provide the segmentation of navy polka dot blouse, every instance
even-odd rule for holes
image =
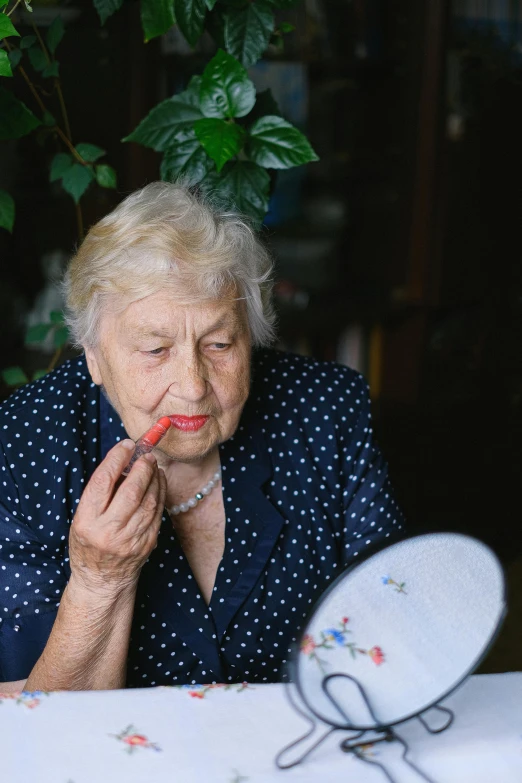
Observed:
[[[218,682],[274,682],[285,678],[286,662],[313,603],[344,567],[400,534],[402,518],[390,491],[385,462],[373,442],[367,385],[362,377],[346,367],[264,349],[253,356],[251,393],[234,437],[220,446],[226,524],[224,552],[209,607],[205,603],[166,513],[156,548],[143,568],[138,588],[128,661],[129,687]],[[98,464],[115,442],[127,436],[118,416],[89,376],[84,357],[67,362],[44,378],[17,391],[0,408],[0,682],[26,678],[46,645],[69,574],[68,530],[84,487]]]

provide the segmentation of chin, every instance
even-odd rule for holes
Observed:
[[[168,446],[160,448],[161,453],[170,460],[180,462],[190,463],[200,461],[206,457],[219,446],[219,440],[203,443],[187,443],[169,448]]]

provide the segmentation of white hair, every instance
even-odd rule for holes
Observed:
[[[66,301],[66,315],[73,339],[78,346],[89,347],[96,344],[100,319],[109,300],[127,304],[166,289],[185,303],[219,298],[233,291],[235,297],[244,299],[252,343],[255,347],[266,345],[273,341],[275,317],[272,301],[272,260],[246,218],[235,213],[219,211],[199,193],[182,185],[163,182],[154,182],[130,195],[109,214],[92,227],[69,265],[63,283]]]

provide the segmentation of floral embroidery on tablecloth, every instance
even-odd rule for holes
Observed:
[[[33,709],[40,705],[42,696],[49,696],[49,693],[41,691],[27,692],[23,691],[9,694],[0,693],[0,705],[5,701],[13,701],[18,705],[22,705],[30,709]]]
[[[227,691],[230,690],[235,690],[238,694],[248,689],[253,690],[253,688],[246,682],[236,684],[218,683],[205,685],[195,684],[197,685],[186,685],[178,686],[182,689],[186,689],[190,697],[197,699],[203,699],[210,691],[218,689]]]
[[[155,743],[150,741],[145,735],[138,733],[137,729],[131,724],[118,734],[110,734],[109,736],[113,737],[121,742],[126,746],[125,751],[131,754],[139,748],[151,749],[157,751],[161,751],[161,748]]]
[[[387,575],[382,577],[381,576],[381,580],[384,585],[389,585],[394,586],[395,592],[402,593],[408,595],[404,588],[406,583],[404,582],[397,582],[389,576]]]
[[[354,659],[359,655],[365,655],[369,657],[375,665],[379,666],[386,660],[382,649],[378,646],[374,646],[369,649],[365,649],[358,646],[356,642],[348,640],[347,636],[353,632],[347,627],[349,621],[349,617],[343,617],[339,624],[339,628],[331,627],[320,632],[320,641],[318,641],[310,634],[305,634],[301,642],[300,649],[302,654],[307,655],[310,660],[315,660],[322,672],[326,673],[324,667],[327,662],[318,656],[317,649],[331,650],[340,647],[347,648]]]

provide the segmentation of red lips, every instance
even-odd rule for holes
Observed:
[[[197,431],[203,427],[209,418],[209,416],[193,416],[173,415],[168,417],[173,427],[184,432],[193,432]]]

